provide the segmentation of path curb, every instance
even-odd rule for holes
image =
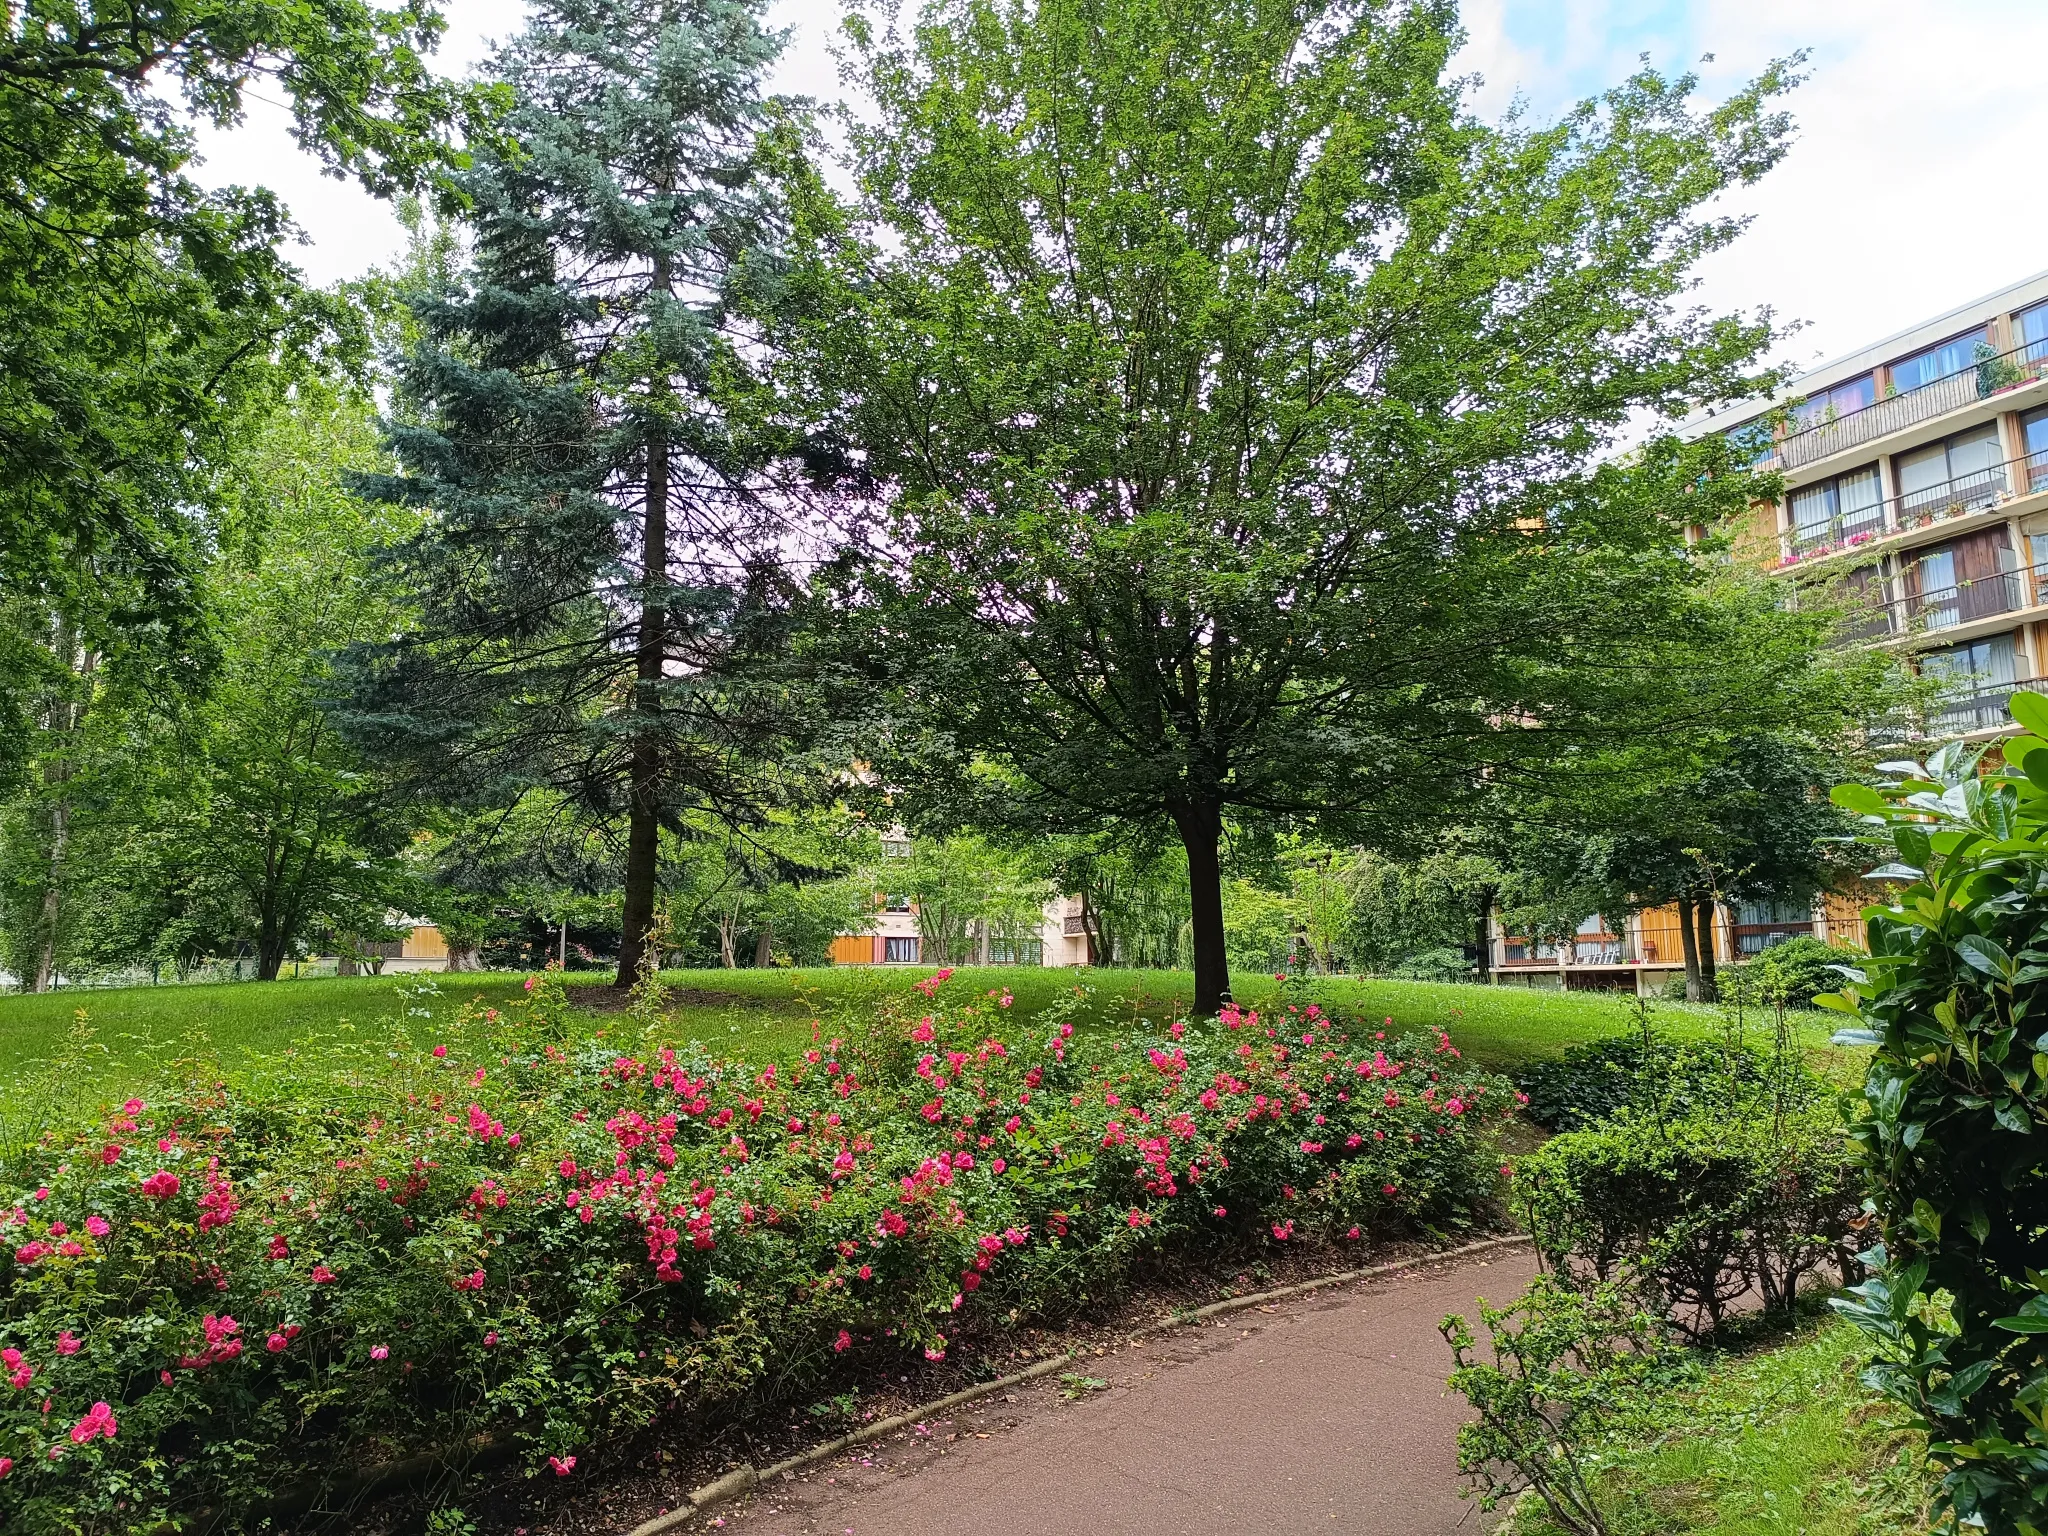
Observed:
[[[747,1463],[688,1493],[679,1507],[636,1526],[625,1536],[662,1536],[693,1517],[751,1491],[772,1478],[824,1462],[846,1450],[903,1429],[950,1409],[1069,1367],[1076,1357],[1063,1352],[1015,1373],[954,1392],[915,1409],[876,1422],[759,1470]],[[1271,1290],[1225,1299],[1136,1328],[1129,1335],[1135,1339],[1334,1286],[1453,1260],[1532,1241],[1525,1233],[1474,1242],[1455,1248],[1346,1271]]]

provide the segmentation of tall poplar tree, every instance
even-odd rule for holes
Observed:
[[[847,607],[905,707],[964,759],[994,760],[1053,825],[1087,828],[1111,819],[1173,829],[1187,850],[1197,1008],[1211,1011],[1228,992],[1219,846],[1231,822],[1312,823],[1331,839],[1388,845],[1456,815],[1478,784],[1602,734],[1683,726],[1719,689],[1703,664],[1698,695],[1667,688],[1690,585],[1683,529],[1743,500],[1718,446],[1651,440],[1630,464],[1603,463],[1626,427],[1751,390],[1769,318],[1708,315],[1685,300],[1696,263],[1739,232],[1710,202],[1765,173],[1784,152],[1783,65],[1712,107],[1694,102],[1694,81],[1643,72],[1549,125],[1478,119],[1450,62],[1462,42],[1454,0],[928,0],[906,34],[855,17],[850,30],[878,111],[851,131],[851,198],[794,164],[795,228],[776,343],[783,365],[769,409],[797,430],[858,446],[889,530]]]
[[[371,493],[431,507],[434,517],[392,560],[420,616],[398,643],[360,654],[348,712],[352,732],[423,791],[460,804],[503,804],[534,790],[562,793],[595,827],[623,828],[621,985],[630,982],[655,912],[661,827],[701,812],[742,823],[757,816],[796,713],[771,676],[785,610],[775,519],[755,498],[710,388],[734,355],[724,330],[728,279],[769,228],[754,159],[764,111],[759,82],[780,46],[762,27],[758,0],[546,0],[493,66],[513,95],[505,153],[482,152],[465,180],[475,261],[453,284],[415,298],[420,339],[404,359],[393,446],[406,474],[366,484]]]

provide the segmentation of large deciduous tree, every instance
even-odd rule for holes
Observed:
[[[1694,265],[1739,232],[1710,202],[1767,171],[1784,151],[1786,65],[1710,109],[1693,104],[1694,81],[1643,72],[1549,125],[1478,120],[1449,64],[1463,36],[1446,0],[929,0],[909,37],[856,17],[849,26],[878,113],[850,127],[851,200],[792,156],[796,234],[769,331],[783,366],[767,410],[809,443],[833,436],[857,449],[886,522],[848,612],[909,708],[963,756],[996,760],[1054,824],[1169,823],[1187,849],[1197,1007],[1212,1011],[1228,993],[1218,845],[1226,819],[1311,822],[1344,841],[1391,842],[1454,815],[1482,777],[1621,729],[1659,728],[1631,701],[1630,669],[1659,666],[1693,580],[1682,534],[1743,497],[1722,446],[1651,438],[1626,463],[1609,459],[1623,429],[1747,389],[1770,324],[1686,307]]]
[[[286,211],[263,189],[202,190],[185,173],[194,152],[189,120],[226,126],[241,120],[245,94],[273,94],[289,104],[294,137],[333,170],[380,192],[420,182],[455,156],[450,130],[487,96],[437,80],[424,62],[442,27],[438,12],[418,0],[385,11],[361,0],[167,0],[21,0],[0,30],[0,594],[56,607],[75,646],[90,654],[116,642],[185,651],[200,628],[197,587],[205,506],[252,410],[260,413],[276,370],[352,329],[346,309],[306,290],[280,248],[291,232]],[[9,671],[0,657],[0,723],[10,711]]]
[[[391,570],[417,605],[418,623],[393,646],[362,655],[350,729],[424,792],[461,805],[502,804],[533,792],[559,795],[595,828],[623,830],[620,986],[631,984],[656,911],[662,827],[681,834],[691,814],[756,823],[798,712],[773,678],[788,595],[778,562],[782,527],[755,498],[710,386],[735,359],[723,318],[728,277],[770,231],[755,161],[764,108],[759,85],[778,44],[760,25],[760,0],[545,0],[493,67],[513,93],[505,153],[482,152],[461,183],[470,200],[476,260],[454,285],[415,299],[420,340],[402,361],[400,413],[391,438],[406,473],[368,485],[374,494],[433,509],[427,528],[397,552]]]

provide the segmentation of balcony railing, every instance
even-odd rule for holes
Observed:
[[[1855,411],[1821,420],[1792,432],[1774,444],[1778,466],[1793,469],[1966,406],[2048,374],[2048,345],[2037,342],[1978,358],[1962,369],[1906,392],[1885,396]]]
[[[1809,557],[1819,553],[1829,553],[1867,543],[1887,531],[1884,506],[1880,504],[1856,513],[1794,530],[1791,537],[1792,550],[1798,556]]]
[[[1989,687],[1980,686],[1970,693],[1957,696],[1930,712],[1926,734],[1931,737],[1956,735],[2000,728],[2009,722],[2008,706],[2011,695],[2025,685],[2016,681]]]
[[[1896,636],[1943,631],[1981,619],[2017,612],[2029,605],[2031,596],[2025,571],[2005,571],[1926,592],[1906,594],[1887,602],[1887,633]]]
[[[1790,535],[1791,553],[1781,558],[1780,567],[1847,551],[1889,534],[1932,526],[1947,519],[1998,505],[2011,498],[2048,490],[2048,449],[2022,458],[1991,465],[1942,483],[1890,498],[1883,508],[1864,509],[1850,516],[1796,530]]]

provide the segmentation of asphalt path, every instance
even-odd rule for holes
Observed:
[[[1074,1371],[1104,1386],[1044,1378],[780,1481],[693,1524],[759,1536],[1170,1536],[1317,1532],[1364,1536],[1429,1536],[1490,1532],[1498,1520],[1460,1497],[1454,1442],[1466,1405],[1444,1388],[1449,1353],[1435,1326],[1447,1311],[1473,1315],[1479,1297],[1501,1304],[1518,1295],[1536,1271],[1526,1247],[1373,1279],[1158,1335],[1076,1363]]]

